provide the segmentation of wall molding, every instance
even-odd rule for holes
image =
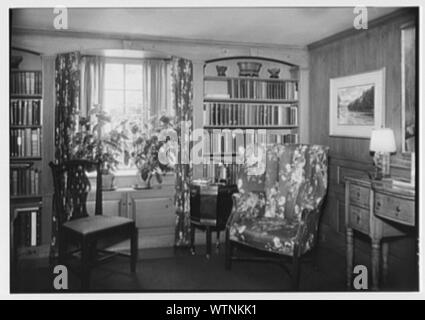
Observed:
[[[199,39],[192,39],[173,37],[154,36],[142,34],[110,33],[97,32],[79,31],[67,31],[65,30],[57,31],[49,29],[37,29],[21,27],[12,27],[11,31],[13,35],[21,35],[19,34],[55,37],[68,37],[75,38],[117,40],[122,40],[126,47],[131,46],[131,41],[152,41],[160,43],[168,43],[181,45],[212,46],[235,47],[256,48],[280,50],[306,50],[308,46],[301,46],[281,44],[259,43],[228,41],[223,41]]]
[[[387,23],[395,19],[404,19],[409,20],[416,17],[418,7],[407,7],[406,8],[400,9],[381,17],[372,20],[368,22],[368,29],[364,30],[359,30],[352,28],[348,29],[332,35],[323,39],[319,40],[307,45],[308,50],[312,50],[323,46],[331,43],[351,36],[358,35],[364,32],[368,32],[370,29],[378,27]]]

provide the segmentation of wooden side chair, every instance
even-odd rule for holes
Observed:
[[[135,272],[137,260],[138,246],[138,236],[134,220],[123,217],[102,215],[102,178],[100,162],[85,160],[69,160],[60,165],[50,162],[54,184],[54,190],[53,203],[58,221],[58,239],[59,263],[65,265],[73,258],[81,256],[81,268],[80,273],[83,291],[89,289],[91,269],[100,262],[118,254],[130,256],[130,272]],[[103,241],[121,241],[130,238],[131,246],[131,255],[97,249],[97,243]],[[92,217],[87,213],[86,202],[91,187],[86,172],[97,171],[96,186],[96,196],[95,213]]]

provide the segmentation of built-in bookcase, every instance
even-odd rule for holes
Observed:
[[[298,67],[276,60],[246,57],[220,59],[207,62],[204,68],[203,128],[208,135],[204,139],[203,154],[204,158],[203,173],[204,178],[212,178],[216,183],[219,179],[220,167],[225,166],[227,174],[227,182],[233,184],[236,180],[240,166],[240,149],[245,148],[251,144],[264,146],[271,143],[298,143],[299,137],[298,123],[299,99],[299,90]],[[237,63],[246,61],[261,62],[261,68],[257,76],[241,76]],[[226,67],[226,75],[218,75],[217,66]],[[280,69],[278,77],[271,78],[270,69]]]
[[[42,194],[41,190],[42,182],[42,145],[43,125],[42,120],[43,116],[42,77],[42,72],[38,70],[11,70],[10,77],[9,135],[10,139],[9,155],[10,159],[10,205],[11,211],[14,250],[18,253],[23,249],[40,245],[41,239]]]

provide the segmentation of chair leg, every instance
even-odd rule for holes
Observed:
[[[300,267],[300,260],[299,247],[295,245],[293,258],[292,265],[292,288],[294,291],[298,291],[299,287]]]
[[[192,255],[195,255],[195,225],[192,223],[191,222],[190,229],[190,251]]]
[[[225,269],[227,270],[231,270],[232,262],[233,245],[232,244],[229,237],[229,231],[230,230],[226,229],[225,234]]]
[[[136,270],[137,259],[138,253],[138,231],[136,227],[135,226],[131,236],[131,249],[130,268],[132,273],[134,273]]]
[[[66,255],[67,247],[66,236],[65,232],[62,231],[58,238],[58,260],[59,264],[64,265],[66,261]]]
[[[89,289],[90,281],[90,258],[91,252],[89,242],[85,239],[83,239],[81,253],[82,251],[82,261],[81,282],[83,291],[87,291]]]

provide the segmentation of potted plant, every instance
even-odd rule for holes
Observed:
[[[173,141],[171,138],[175,133],[171,118],[163,115],[159,120],[159,124],[155,125],[157,121],[157,117],[152,117],[142,128],[137,124],[133,124],[130,129],[134,137],[132,147],[133,148],[130,154],[138,170],[138,175],[144,183],[143,187],[148,189],[152,187],[152,178],[156,177],[156,181],[161,185],[164,175],[174,169],[175,160],[175,151]]]
[[[101,161],[102,183],[103,190],[110,190],[114,188],[114,179],[115,177],[113,173],[117,168],[120,162],[119,160],[125,150],[126,141],[128,140],[125,127],[126,119],[106,132],[105,126],[111,124],[111,118],[99,105],[95,105],[89,112],[87,117],[81,117],[79,121],[80,129],[73,137],[73,151],[74,157],[78,158]]]

